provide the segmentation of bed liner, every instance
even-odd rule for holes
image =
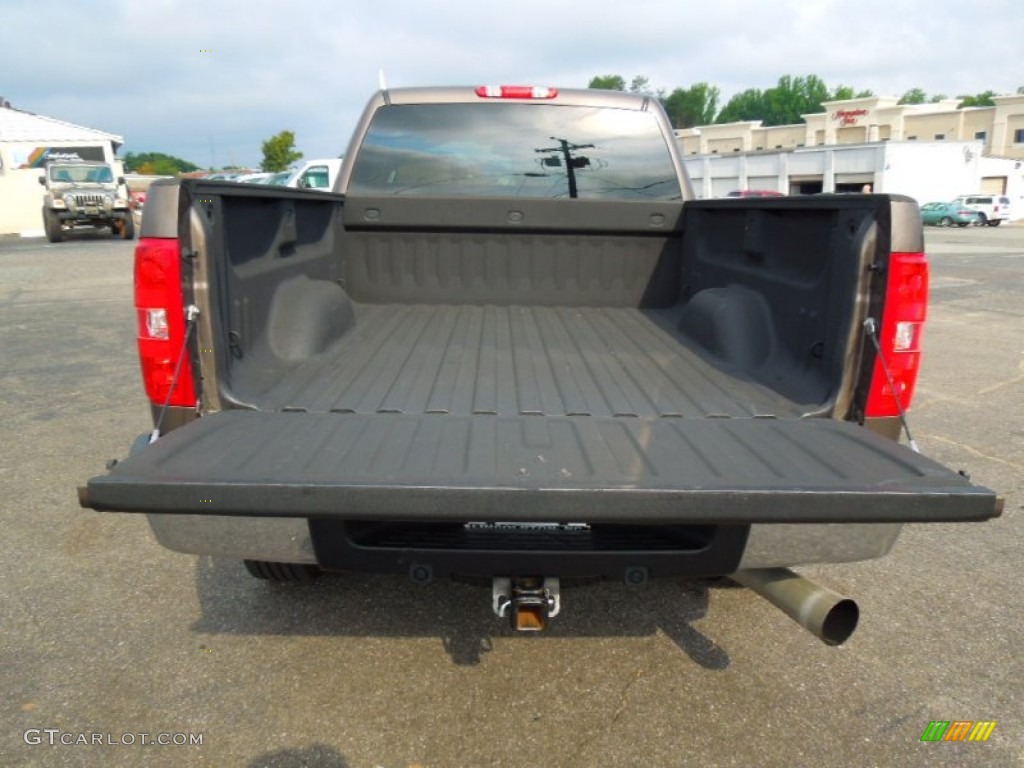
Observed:
[[[705,417],[796,416],[822,405],[795,403],[745,373],[711,358],[677,330],[681,310],[592,307],[560,307],[356,304],[356,326],[328,352],[300,366],[255,400],[261,410],[296,410],[328,412],[421,414],[426,413],[660,418],[665,417]]]

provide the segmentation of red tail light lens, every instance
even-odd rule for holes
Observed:
[[[475,90],[477,96],[483,98],[514,99],[553,99],[557,97],[559,91],[555,88],[530,86],[502,85],[492,85],[488,86],[479,86]]]
[[[881,356],[888,367],[893,383],[891,388],[882,360],[876,360],[864,414],[869,417],[890,417],[899,415],[901,406],[905,411],[911,404],[921,361],[921,336],[926,317],[928,290],[928,266],[925,253],[892,253],[889,260],[886,297],[879,337]]]
[[[181,281],[180,248],[178,239],[156,238],[142,238],[136,247],[134,281],[138,347],[143,380],[148,398],[155,404],[162,405],[167,402],[175,371],[185,340],[186,326]],[[189,357],[186,351],[174,390],[169,399],[170,405],[192,407],[196,404],[195,386]]]

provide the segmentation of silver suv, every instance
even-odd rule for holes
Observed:
[[[979,195],[962,195],[956,198],[956,202],[978,213],[978,225],[998,226],[1001,222],[1010,218],[1010,200],[1007,196],[978,194]]]
[[[75,226],[109,227],[113,235],[129,240],[135,237],[134,219],[130,209],[127,189],[123,176],[115,179],[112,167],[108,163],[94,162],[53,162],[46,165],[45,172],[38,180],[46,189],[42,213],[45,233],[50,242],[60,242]]]

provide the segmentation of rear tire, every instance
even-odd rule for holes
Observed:
[[[133,240],[135,237],[134,212],[128,211],[126,217],[121,220],[120,234],[122,239],[127,240]]]
[[[999,226],[1000,222],[1002,221],[997,219],[995,220],[989,220],[988,222],[988,226],[994,227]]]
[[[950,227],[954,221],[949,217],[944,217],[939,221],[939,226],[946,227]]]
[[[59,217],[48,209],[44,208],[43,212],[44,230],[47,238],[51,243],[55,243],[63,241],[64,237]]]
[[[279,583],[309,583],[314,581],[322,574],[322,570],[316,565],[301,563],[283,563],[254,560],[244,560],[244,565],[249,574],[258,579]]]

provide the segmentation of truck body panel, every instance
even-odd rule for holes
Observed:
[[[466,153],[478,96],[463,89],[409,89],[375,95],[352,140],[335,194],[193,180],[152,186],[141,236],[173,244],[180,250],[181,300],[195,319],[182,354],[196,373],[196,408],[153,406],[161,436],[82,489],[83,503],[92,508],[147,513],[159,541],[174,550],[349,569],[500,577],[539,576],[717,575],[742,569],[880,557],[893,545],[903,522],[982,521],[1001,512],[995,493],[893,441],[900,422],[865,411],[880,376],[874,334],[886,315],[888,268],[895,254],[916,260],[903,291],[922,296],[923,237],[915,201],[892,195],[847,195],[694,201],[668,122],[653,101],[634,96],[567,91],[569,108],[552,115],[555,102],[494,111],[515,128],[490,138],[525,162],[536,153],[539,171],[465,175],[457,151],[396,139],[405,121],[435,133],[455,124]],[[536,115],[539,125],[589,125],[608,106],[633,112],[619,124],[637,143],[517,137]],[[902,343],[915,352],[924,308],[900,330]],[[674,180],[648,158],[661,143]],[[508,162],[500,153],[476,149],[490,169]],[[634,174],[621,160],[632,152],[648,164]]]

